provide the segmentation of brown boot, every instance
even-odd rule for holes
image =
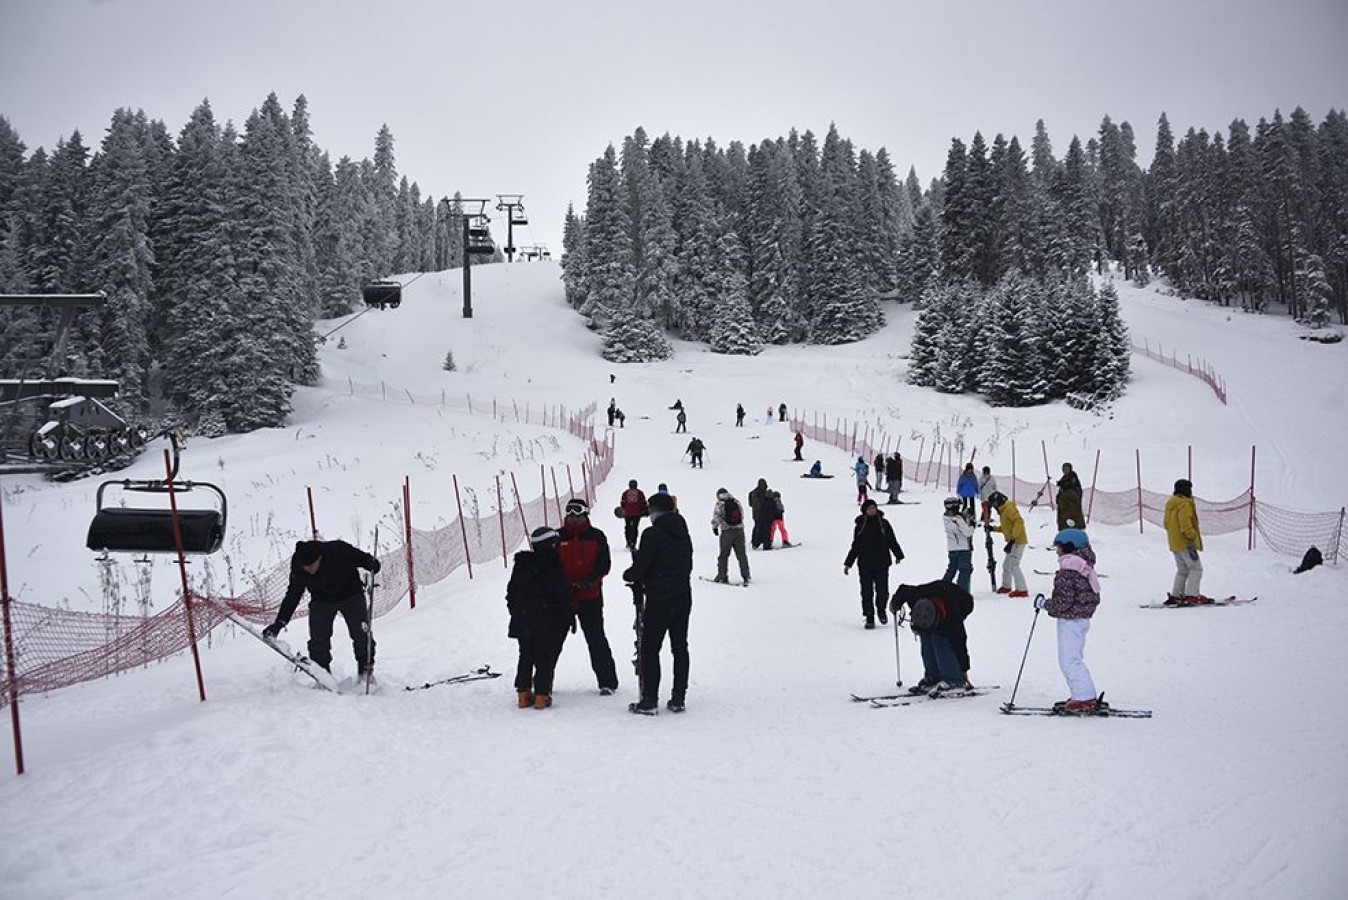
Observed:
[[[552,706],[552,699],[550,694],[543,694],[541,693],[536,696],[534,703],[534,708],[537,710],[542,710]]]
[[[532,692],[526,691],[518,691],[518,708],[523,709],[532,707],[535,702],[535,698]]]

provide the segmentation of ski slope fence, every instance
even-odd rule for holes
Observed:
[[[1188,356],[1184,362],[1180,362],[1173,348],[1170,356],[1166,358],[1161,345],[1154,352],[1145,340],[1142,346],[1132,343],[1131,348],[1132,352],[1145,356],[1153,360],[1200,379],[1209,385],[1223,405],[1227,405],[1227,392],[1225,382],[1208,363],[1202,360],[1195,360]]]
[[[5,592],[7,665],[0,689],[0,707],[23,695],[46,692],[136,668],[181,652],[228,620],[226,610],[257,624],[271,624],[289,583],[289,558],[253,578],[251,586],[235,597],[204,593],[192,586],[169,607],[149,616],[82,612],[11,600]],[[580,411],[454,398],[418,398],[406,392],[352,385],[352,393],[397,402],[450,406],[507,421],[562,429],[585,443],[578,484],[572,484],[570,465],[560,485],[554,468],[549,496],[549,479],[532,474],[527,481],[540,477],[541,489],[531,499],[522,499],[514,473],[504,485],[500,477],[490,489],[498,508],[478,515],[460,515],[442,527],[427,532],[406,524],[402,544],[381,551],[374,615],[381,616],[409,598],[415,605],[415,586],[436,583],[465,565],[471,578],[473,566],[507,559],[508,551],[523,544],[532,528],[544,523],[560,523],[566,498],[583,493],[590,502],[614,465],[612,444],[597,437],[592,423],[597,406],[592,403]],[[302,603],[295,618],[307,615],[307,603]],[[3,520],[0,516],[0,552],[3,547]],[[402,509],[408,508],[405,486]]]
[[[1194,497],[1202,533],[1206,536],[1247,531],[1249,550],[1259,541],[1276,553],[1300,558],[1311,545],[1319,548],[1326,562],[1337,562],[1340,556],[1346,511],[1310,512],[1279,507],[1256,498],[1252,487],[1227,500],[1214,500]],[[1117,526],[1137,523],[1141,532],[1145,522],[1164,529],[1164,510],[1171,493],[1146,489],[1139,478],[1136,488],[1108,492],[1091,483],[1088,487],[1082,472],[1083,480],[1083,510],[1088,522]],[[792,432],[799,430],[807,439],[847,452],[853,460],[860,455],[871,466],[878,452],[888,456],[899,448],[882,429],[837,417],[830,426],[827,415],[811,424],[798,414],[791,419]],[[916,455],[904,458],[904,482],[943,489],[952,494],[963,465],[975,458],[961,460],[955,456],[964,450],[948,442],[933,441],[929,449],[924,440]],[[1049,475],[1039,480],[1025,480],[1014,471],[1009,474],[993,473],[999,489],[1029,515],[1054,509],[1056,490]],[[1015,460],[1014,441],[1010,453]]]

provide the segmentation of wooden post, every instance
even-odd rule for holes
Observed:
[[[466,563],[470,580],[473,578],[471,555],[466,534],[466,524],[464,519],[458,483],[456,475],[452,475],[458,516],[461,528],[461,534],[464,546]]]

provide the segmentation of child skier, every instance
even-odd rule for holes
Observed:
[[[1070,699],[1054,705],[1063,712],[1076,715],[1093,713],[1097,708],[1097,692],[1089,670],[1084,661],[1084,647],[1092,616],[1100,601],[1100,582],[1094,568],[1095,556],[1085,532],[1079,529],[1064,529],[1055,536],[1054,545],[1059,555],[1052,593],[1046,600],[1042,594],[1036,596],[1035,605],[1057,620],[1057,638],[1059,665],[1070,691]]]
[[[948,554],[948,565],[942,579],[947,582],[953,582],[966,591],[969,591],[972,568],[972,540],[975,529],[973,511],[964,511],[960,497],[952,496],[945,499],[943,520]]]
[[[782,547],[792,547],[787,530],[784,523],[784,505],[779,492],[774,490],[769,492],[768,499],[768,513],[771,517],[771,524],[766,546],[770,549],[779,530],[782,535]]]
[[[869,480],[869,466],[863,456],[858,456],[853,468],[856,479],[857,487],[857,498],[856,502],[860,505],[866,501],[868,496]]]
[[[531,532],[530,550],[517,552],[505,596],[510,617],[508,636],[519,642],[519,655],[515,683],[519,708],[547,709],[552,703],[553,679],[557,662],[568,631],[572,626],[574,614],[571,599],[571,590],[558,552],[561,536],[557,531],[547,527],[541,527]]]

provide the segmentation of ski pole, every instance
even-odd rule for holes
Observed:
[[[1007,708],[1013,708],[1015,698],[1028,654],[1028,652],[1033,635],[1038,616],[1041,610],[1038,603],[1044,595],[1040,594],[1036,596],[1035,614],[1030,629],[1020,667],[1010,700],[1007,704]]]
[[[372,625],[375,586],[376,588],[375,574],[371,572],[369,578],[368,591],[367,618],[365,624],[367,648],[365,682],[365,695],[369,694],[371,685],[373,662],[373,648]],[[378,524],[376,524],[374,534],[374,557],[377,563],[379,541]]]
[[[901,677],[900,654],[900,646],[899,629],[901,617],[898,613],[894,613],[893,617],[895,644],[896,666],[896,687],[902,687],[903,683]]]

